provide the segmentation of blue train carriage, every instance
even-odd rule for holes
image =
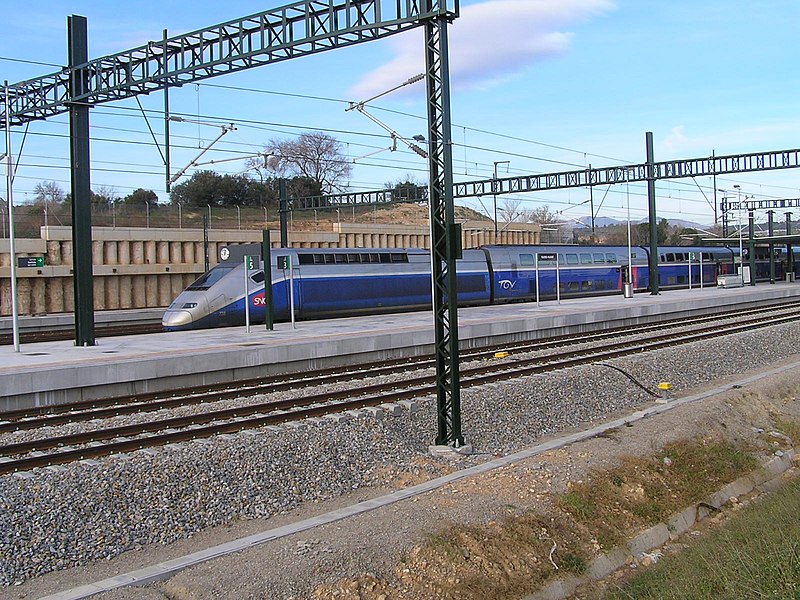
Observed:
[[[735,255],[731,248],[726,247],[668,246],[658,246],[659,289],[670,289],[685,288],[689,286],[690,282],[692,287],[700,287],[702,277],[703,286],[709,285],[714,287],[718,276],[734,272],[733,263]],[[646,274],[649,279],[649,268],[644,268],[642,275]],[[649,248],[643,248],[647,254],[649,257]]]
[[[609,294],[621,292],[623,282],[627,280],[628,248],[621,246],[575,246],[540,245],[536,246],[489,246],[483,247],[491,263],[495,302],[528,301],[536,298],[537,276],[537,262],[540,299],[555,298],[558,284],[562,297],[573,297],[581,295]],[[646,289],[647,279],[641,277],[640,269],[647,266],[647,257],[641,248],[633,247],[631,251],[633,262],[632,272],[635,289]]]
[[[431,260],[429,251],[418,249],[274,249],[271,253],[271,286],[275,319],[282,320],[290,319],[290,301],[294,303],[294,316],[298,319],[426,309],[431,306]],[[223,247],[220,252],[220,263],[204,274],[178,296],[165,312],[162,323],[166,330],[172,330],[239,325],[245,324],[245,274],[244,255],[260,257],[261,249],[257,243]],[[466,250],[456,264],[459,302],[463,305],[489,304],[491,296],[491,288],[485,254],[478,250]],[[264,322],[266,317],[265,279],[262,260],[257,268],[247,272],[251,322]]]
[[[294,299],[295,313],[298,318],[306,318],[429,309],[432,301],[431,276],[431,255],[426,249],[406,249],[297,249],[273,251],[273,279],[274,303],[277,318],[288,318],[288,287],[291,279],[280,258],[286,254],[291,257],[293,267]],[[490,285],[485,257],[481,251],[467,250],[457,262],[457,283],[459,303],[466,305],[488,304],[490,300]]]

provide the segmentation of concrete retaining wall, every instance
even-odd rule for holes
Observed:
[[[204,231],[197,229],[117,228],[94,227],[93,233],[94,310],[150,308],[166,307],[178,294],[204,271]],[[16,256],[44,256],[44,268],[17,268],[17,300],[19,315],[40,315],[74,311],[71,227],[41,227],[40,239],[16,239]],[[320,224],[318,230],[311,232],[289,232],[290,247],[313,248],[348,247],[430,248],[430,234],[427,226],[414,226],[348,223]],[[539,243],[539,225],[520,224],[503,231],[495,238],[492,223],[462,223],[462,247],[469,248],[491,243],[530,244]],[[208,231],[209,265],[216,265],[219,247],[227,245],[262,242],[261,230],[212,230]],[[11,260],[9,239],[0,239],[0,316],[11,315]],[[273,246],[278,247],[277,235],[273,232]]]

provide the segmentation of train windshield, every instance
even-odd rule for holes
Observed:
[[[235,265],[218,265],[205,273],[187,288],[189,290],[207,290],[237,266]]]

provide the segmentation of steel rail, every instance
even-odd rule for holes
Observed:
[[[398,365],[420,369],[432,367],[434,363],[430,355],[389,360],[376,363],[356,365],[344,373],[340,367],[327,368],[297,378],[281,375],[245,380],[237,383],[213,384],[163,392],[153,392],[129,397],[97,399],[75,403],[14,410],[0,413],[0,433],[57,425],[213,402],[251,394],[266,394],[310,387],[333,382],[339,383],[394,373]],[[505,343],[461,352],[462,359],[475,359],[491,353],[504,350],[516,353],[528,351],[540,351],[567,343],[571,345],[590,343],[626,335],[634,335],[676,324],[684,327],[706,322],[769,312],[775,314],[774,309],[761,307],[734,311],[713,315],[704,315],[688,319],[674,319],[643,325],[636,325],[579,334],[561,336],[509,345]],[[798,302],[778,309],[789,311],[800,306]]]
[[[436,392],[435,376],[427,376],[414,381],[414,385],[387,393],[387,389],[395,388],[404,382],[374,385],[354,390],[346,390],[196,415],[28,442],[0,447],[0,456],[16,456],[26,452],[63,447],[59,452],[37,456],[29,456],[0,463],[0,474],[156,446],[224,433],[228,433],[301,419],[430,395]],[[716,337],[733,334],[778,324],[797,321],[792,314],[767,320],[761,319],[719,327],[713,326],[695,332],[657,335],[649,339],[623,342],[599,349],[594,348],[500,364],[495,364],[465,370],[462,386],[469,387],[581,365]],[[149,434],[174,427],[186,427],[187,429],[132,439],[124,439],[94,447],[89,446],[77,449],[63,446],[70,444],[120,438],[129,435]],[[336,400],[352,396],[357,393],[369,395],[352,400],[332,402]],[[213,423],[224,419],[238,419],[225,423]],[[263,415],[265,410],[272,410],[272,414]],[[212,424],[192,428],[203,423]]]
[[[287,379],[287,375],[279,375],[233,383],[206,385],[166,392],[153,392],[130,397],[89,400],[77,403],[14,410],[0,413],[0,433],[73,423],[118,416],[214,402],[248,395],[263,394],[300,389],[334,382],[338,383],[395,373],[398,364],[420,370],[432,367],[434,363],[430,355],[383,361],[379,363],[357,365],[344,373],[340,367],[323,369],[299,378]],[[687,319],[676,319],[643,325],[636,325],[595,332],[562,336],[510,345],[502,344],[462,352],[462,359],[475,359],[497,351],[521,352],[538,351],[561,346],[565,343],[572,345],[591,343],[625,335],[637,335],[676,324],[683,327],[749,315],[776,314],[774,308],[761,307],[700,316]],[[796,315],[798,302],[778,310]]]

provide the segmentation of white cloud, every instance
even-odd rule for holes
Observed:
[[[694,145],[694,141],[689,139],[685,133],[685,128],[682,124],[673,128],[663,142],[663,148],[671,157],[685,148]]]
[[[573,24],[615,8],[610,0],[489,0],[480,3],[462,7],[460,16],[448,28],[451,83],[454,90],[488,88],[508,79],[526,67],[545,58],[562,54],[568,51],[573,34],[562,30]],[[390,89],[408,78],[424,71],[423,34],[421,28],[393,38],[388,42],[395,52],[395,58],[363,77],[349,92],[356,98],[365,98]],[[424,86],[416,85],[413,89],[420,93]]]

